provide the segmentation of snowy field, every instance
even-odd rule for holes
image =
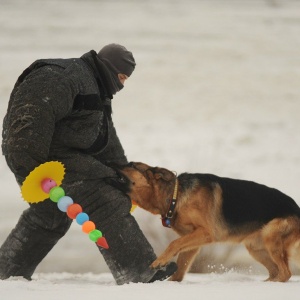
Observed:
[[[300,1],[294,0],[122,0],[0,0],[0,120],[4,117],[10,92],[19,74],[37,58],[78,57],[91,49],[98,50],[107,43],[116,42],[124,45],[133,52],[137,62],[137,68],[121,93],[113,99],[114,121],[129,160],[143,161],[151,165],[162,166],[178,172],[192,172],[213,173],[222,176],[253,180],[279,189],[292,197],[300,204]],[[300,298],[300,271],[292,264],[294,275],[287,284],[262,282],[268,275],[247,253],[242,247],[221,246],[204,248],[192,270],[199,273],[188,274],[182,283],[163,282],[151,284],[131,284],[117,287],[95,246],[82,233],[76,223],[69,232],[38,267],[31,283],[16,277],[0,283],[0,299],[79,299],[98,296],[104,299],[183,299],[269,299]],[[0,224],[0,244],[4,241],[26,205],[21,199],[19,189],[2,156],[0,162],[1,213]],[[134,213],[158,255],[176,235],[161,226],[160,219],[137,209]]]

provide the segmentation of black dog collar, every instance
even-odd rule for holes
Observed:
[[[176,178],[174,190],[173,196],[171,201],[170,202],[168,210],[165,217],[162,217],[162,225],[165,227],[171,228],[171,219],[173,218],[175,207],[177,202],[178,186],[178,179]]]

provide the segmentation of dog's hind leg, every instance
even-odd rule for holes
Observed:
[[[178,269],[177,269],[176,273],[173,274],[170,280],[175,281],[182,281],[183,278],[185,274],[186,273],[193,262],[200,249],[201,248],[196,248],[194,249],[179,253],[177,260],[177,265]]]
[[[273,281],[277,276],[279,272],[279,270],[277,266],[273,261],[270,256],[267,250],[263,248],[256,248],[251,244],[252,245],[248,244],[245,245],[249,253],[253,258],[266,267],[269,273],[269,278],[265,281]]]
[[[277,265],[278,269],[279,270],[277,275],[276,276],[272,276],[267,280],[274,281],[284,282],[288,281],[292,274],[289,268],[288,261],[288,256],[287,252],[283,250],[279,244],[279,240],[275,240],[272,244],[268,246],[270,255],[273,260]]]
[[[271,281],[277,281],[284,282],[288,281],[291,276],[291,272],[289,268],[288,257],[289,246],[286,242],[289,238],[294,228],[288,219],[274,219],[265,226],[262,231],[262,235],[265,246],[270,256],[274,262],[277,266],[279,271],[276,277],[270,278]]]

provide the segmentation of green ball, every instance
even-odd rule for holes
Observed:
[[[102,237],[102,232],[96,229],[94,230],[93,230],[89,233],[89,237],[91,241],[95,242],[100,238]]]
[[[50,190],[49,197],[52,201],[57,203],[60,198],[64,196],[65,196],[65,190],[64,192],[63,188],[59,187],[54,187]]]

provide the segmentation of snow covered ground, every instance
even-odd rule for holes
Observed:
[[[151,284],[130,284],[118,286],[114,283],[111,275],[106,273],[102,274],[70,274],[63,273],[41,274],[35,276],[35,280],[29,283],[18,278],[15,278],[5,282],[0,282],[0,293],[1,299],[49,300],[58,299],[66,299],[79,300],[97,297],[101,299],[123,300],[126,299],[136,300],[171,299],[177,300],[181,299],[196,300],[202,299],[213,300],[269,300],[298,299],[300,288],[300,276],[292,278],[288,283],[267,283],[262,281],[263,278],[258,276],[248,276],[229,272],[225,274],[203,274],[199,275],[192,274],[188,274],[184,282],[180,283],[168,282],[158,282]]]
[[[19,74],[36,58],[77,57],[92,49],[97,50],[107,43],[116,42],[123,44],[134,53],[138,66],[123,91],[115,97],[113,106],[115,124],[129,159],[166,167],[178,172],[207,172],[229,177],[253,180],[279,189],[291,196],[300,204],[300,86],[300,0],[185,0],[48,0],[0,0],[0,119],[4,117],[10,92]],[[114,299],[152,299],[169,297],[176,300],[185,297],[192,299],[278,299],[298,297],[300,290],[299,269],[293,266],[294,277],[286,284],[261,282],[267,277],[265,270],[252,260],[242,247],[221,246],[205,248],[192,270],[208,272],[204,274],[188,274],[183,283],[132,284],[120,287],[115,284],[96,248],[74,223],[70,231],[40,265],[30,283],[17,278],[0,283],[0,299],[51,299],[63,297],[78,299],[95,296]],[[18,187],[1,156],[0,161],[1,214],[0,225],[0,244],[4,241],[26,205],[21,199]],[[176,235],[161,226],[158,218],[137,209],[134,214],[158,254]]]

